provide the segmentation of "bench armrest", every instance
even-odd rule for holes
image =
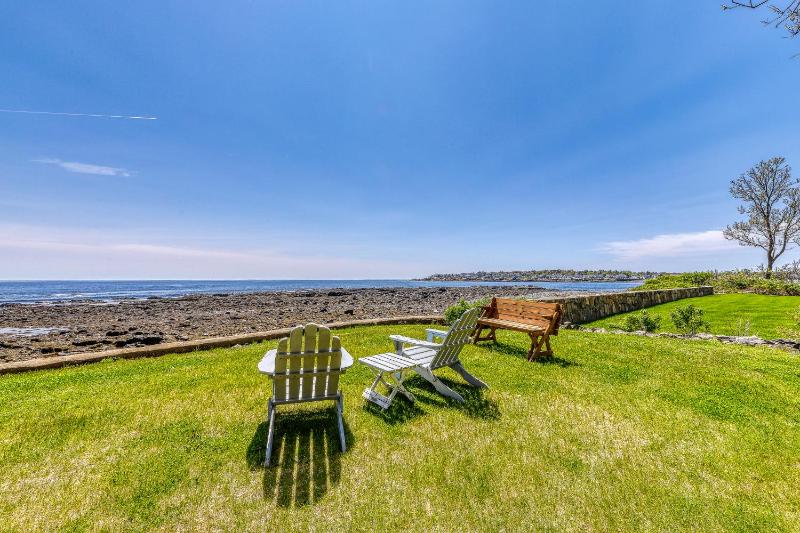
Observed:
[[[436,350],[440,349],[442,346],[442,344],[412,338],[400,335],[391,335],[390,338],[394,342],[396,347],[400,347],[404,344],[410,344]]]
[[[427,337],[427,342],[433,342],[436,337],[443,339],[447,336],[449,332],[441,330],[429,328],[430,329],[426,329]]]

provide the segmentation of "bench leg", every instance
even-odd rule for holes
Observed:
[[[549,336],[545,336],[545,344],[547,349],[543,353],[548,356],[552,356],[553,354],[550,343],[549,338]]]
[[[461,395],[454,391],[438,379],[429,369],[422,367],[415,367],[414,371],[432,384],[437,391],[444,396],[454,399],[462,404],[465,400]]]
[[[488,388],[488,385],[469,373],[463,366],[460,361],[456,361],[449,366],[460,375],[466,381],[471,385],[475,387],[482,388]]]
[[[543,356],[547,357],[552,356],[552,352],[549,341],[549,336],[545,335],[537,337],[531,334],[531,347],[528,353],[528,361],[532,361],[538,358],[539,356]],[[547,350],[542,350],[542,345],[546,345]]]
[[[496,342],[496,336],[494,327],[480,326],[481,325],[477,326],[476,325],[476,329],[472,336],[472,340],[475,345],[479,342],[489,340]],[[490,333],[482,338],[481,336],[483,329],[490,329]]]

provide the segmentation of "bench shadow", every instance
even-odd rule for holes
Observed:
[[[498,403],[485,397],[485,389],[471,386],[445,377],[437,376],[441,382],[462,396],[465,400],[463,403],[441,395],[436,390],[428,381],[418,376],[414,376],[405,382],[411,387],[425,389],[426,394],[414,394],[418,402],[430,405],[456,409],[461,411],[471,418],[486,420],[497,420],[501,418]]]
[[[314,504],[320,501],[330,489],[339,483],[341,476],[341,454],[337,418],[335,408],[315,411],[277,412],[271,466],[264,468],[268,424],[266,420],[258,425],[246,452],[247,466],[252,470],[263,470],[262,487],[264,499],[284,508],[295,508]],[[345,421],[345,437],[348,450],[355,444],[353,436]]]
[[[498,341],[492,345],[488,343],[484,346],[489,349],[498,352],[502,354],[527,360],[528,354],[527,350],[518,347],[504,342]],[[579,364],[562,358],[558,356],[551,356],[549,357],[539,357],[530,362],[543,365],[554,365],[564,368],[574,366],[579,366]]]

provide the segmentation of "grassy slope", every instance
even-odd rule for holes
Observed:
[[[704,310],[706,319],[711,323],[711,333],[728,335],[745,334],[737,325],[747,319],[751,320],[750,334],[766,338],[781,338],[781,328],[793,328],[792,314],[800,305],[800,296],[774,296],[751,294],[723,294],[682,300],[648,308],[649,313],[662,317],[661,327],[660,331],[677,332],[670,319],[670,312],[677,307],[692,304]],[[625,313],[594,322],[586,326],[611,328],[623,324]]]
[[[0,521],[5,529],[276,529],[441,529],[450,530],[538,528],[623,530],[644,529],[791,529],[800,523],[800,379],[798,356],[768,349],[728,346],[715,343],[564,332],[555,340],[556,363],[527,363],[525,336],[501,332],[498,347],[466,347],[463,357],[467,367],[492,386],[484,393],[456,385],[469,398],[465,406],[446,402],[418,379],[409,382],[418,404],[399,399],[386,416],[366,407],[360,395],[371,375],[358,364],[343,377],[350,448],[344,456],[337,452],[333,412],[303,407],[286,408],[278,418],[277,466],[266,470],[259,465],[264,450],[267,379],[254,370],[265,345],[0,377]],[[341,333],[344,344],[356,357],[387,350],[389,332],[421,335],[422,326],[356,328]]]

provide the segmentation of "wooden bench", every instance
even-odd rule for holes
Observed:
[[[483,307],[483,313],[479,319],[473,335],[473,343],[488,340],[496,341],[495,329],[503,329],[527,333],[531,338],[531,347],[528,353],[528,360],[531,361],[540,356],[553,356],[549,336],[558,334],[562,313],[561,305],[556,303],[547,303],[506,298],[492,298],[491,305]],[[481,334],[484,329],[489,329],[490,333],[482,338]]]

